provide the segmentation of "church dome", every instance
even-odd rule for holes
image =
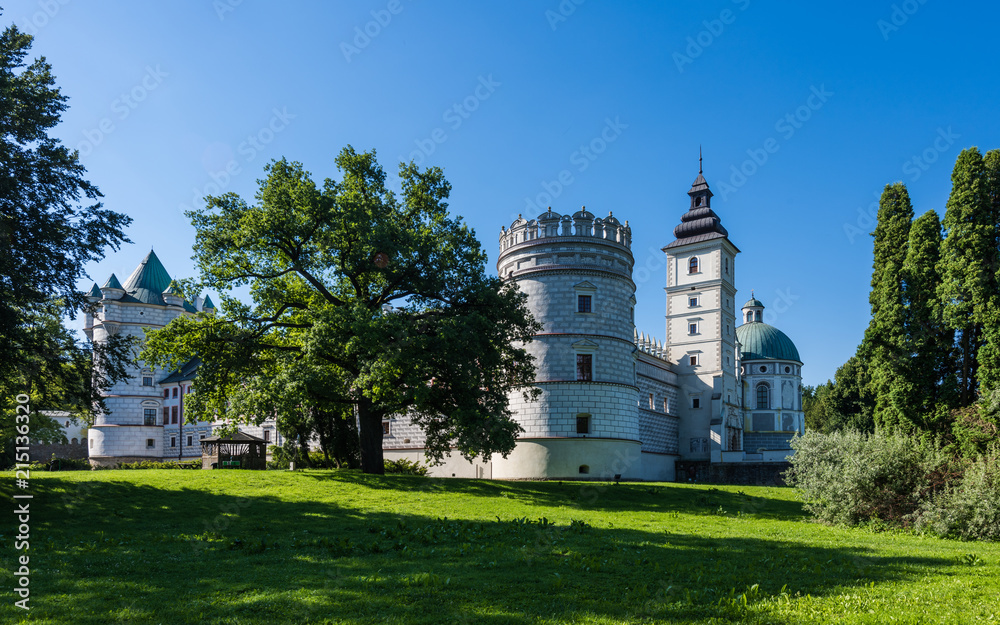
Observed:
[[[771,325],[760,322],[750,322],[737,327],[736,334],[737,338],[741,344],[741,359],[745,361],[756,360],[785,360],[801,362],[799,354],[793,342],[782,332]]]
[[[762,302],[754,297],[745,303],[743,307],[744,309],[752,307],[759,307],[763,308],[764,306]]]

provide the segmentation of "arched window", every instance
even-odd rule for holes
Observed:
[[[753,313],[752,311],[748,311],[746,315],[746,322],[752,322],[753,320]]]
[[[761,322],[762,320],[762,314],[760,310],[756,311],[756,320],[757,322]]]
[[[727,258],[725,258],[725,272],[727,276],[729,273],[729,259]]]
[[[702,197],[697,197],[695,200],[695,205],[696,207],[700,207],[702,203]]]
[[[769,409],[769,388],[767,383],[762,382],[757,385],[756,390],[756,409]]]
[[[697,257],[692,257],[689,261],[689,274],[697,273],[699,270],[699,263]]]

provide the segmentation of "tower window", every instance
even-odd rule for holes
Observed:
[[[767,383],[759,383],[756,388],[756,409],[769,409],[769,389]]]
[[[169,420],[170,408],[165,406],[164,408],[163,406],[163,425],[165,425],[169,424]]]
[[[143,376],[142,379],[142,386],[149,386],[149,387],[153,386],[153,378],[150,376]]]
[[[699,272],[699,262],[697,257],[692,257],[689,261],[688,270],[689,268],[689,274],[693,274]]]
[[[177,398],[178,396],[178,388],[176,387],[174,387],[172,391],[172,396],[173,398]]]
[[[689,362],[690,366],[697,366],[698,364],[698,359],[697,355],[690,355],[689,358]]]
[[[593,356],[590,354],[577,354],[576,359],[576,364],[577,372],[576,379],[579,381],[592,381],[593,361]]]
[[[697,323],[689,323],[689,335],[693,335],[698,334],[698,327]]]
[[[592,312],[592,296],[588,295],[578,295],[578,312],[583,313],[588,313]]]
[[[156,408],[150,408],[148,409],[144,409],[144,426],[152,426],[156,425]]]
[[[756,311],[755,314],[755,319],[757,322],[761,322],[762,320],[762,315],[761,311]]]
[[[689,297],[689,307],[697,307],[698,305],[698,299],[695,295],[694,297]]]
[[[155,439],[151,438],[147,438],[149,439],[146,439],[146,447],[149,448],[155,448]]]
[[[171,423],[173,424],[177,424],[178,422],[178,407],[174,405],[171,409]]]
[[[171,437],[170,440],[170,447],[172,448],[176,447],[176,437]]]
[[[265,442],[270,442],[270,430],[265,429],[263,433],[264,435],[263,437]]]
[[[654,403],[654,395],[653,393],[649,393],[648,398],[649,409],[652,410],[656,409],[655,408]]]
[[[787,366],[784,369],[785,373],[787,374],[791,372],[791,368]]]
[[[725,274],[728,275],[729,273],[729,259],[725,258],[724,262]]]
[[[692,399],[692,408],[695,409],[699,409],[700,407],[700,398],[696,397]]]
[[[695,206],[698,207],[702,205],[702,200],[703,198],[699,196],[700,197],[695,198]]]
[[[169,389],[164,389],[163,396],[165,398],[169,398]]]
[[[663,412],[668,413],[669,413],[669,402],[667,397],[663,397]]]
[[[746,314],[746,322],[748,322],[748,323],[753,321],[753,315],[752,311],[748,311]]]
[[[591,415],[587,414],[578,414],[576,418],[576,434],[590,434],[590,419]]]

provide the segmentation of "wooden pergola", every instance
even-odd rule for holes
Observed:
[[[236,468],[262,470],[266,469],[266,450],[267,442],[260,438],[241,432],[226,436],[214,436],[205,438],[200,441],[202,451],[203,469],[226,468]]]

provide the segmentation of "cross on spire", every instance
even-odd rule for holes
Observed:
[[[699,145],[699,174],[703,174],[702,161],[702,147],[703,146]]]

